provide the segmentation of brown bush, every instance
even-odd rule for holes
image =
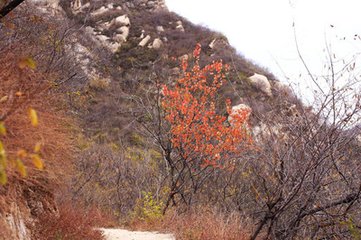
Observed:
[[[249,235],[246,225],[238,216],[235,212],[227,215],[208,208],[197,208],[199,209],[194,209],[182,214],[175,211],[169,211],[163,218],[156,221],[148,222],[150,221],[133,221],[130,226],[135,229],[164,231],[173,233],[176,237],[177,240],[220,240],[218,239],[237,240],[248,239]]]
[[[0,236],[1,236],[0,238],[1,240],[10,239],[12,234],[11,233],[9,229],[8,228],[8,227],[4,222],[0,221]]]
[[[60,182],[64,183],[71,167],[71,157],[73,153],[71,137],[72,122],[64,111],[64,101],[55,82],[59,75],[61,64],[58,57],[63,53],[55,50],[54,42],[41,37],[49,35],[54,36],[54,41],[58,39],[50,23],[47,28],[43,19],[33,13],[29,15],[21,7],[21,14],[10,15],[5,21],[10,27],[4,26],[0,34],[1,38],[0,43],[0,94],[0,121],[4,122],[8,134],[1,137],[9,162],[12,163],[18,157],[17,151],[23,150],[29,153],[33,153],[35,144],[40,143],[41,147],[40,154],[45,166],[43,171],[36,170],[29,157],[22,158],[24,164],[27,168],[28,177],[24,178],[19,176],[12,164],[8,164],[6,171],[8,176],[8,184],[0,187],[0,212],[1,216],[14,214],[11,208],[15,205],[24,219],[27,228],[41,214],[55,215],[56,207],[54,200],[54,189]],[[37,127],[32,126],[28,115],[29,108],[35,109],[39,117],[39,123]],[[2,230],[10,227],[2,216],[0,222]],[[9,234],[17,234],[13,232]]]
[[[107,221],[101,214],[98,210],[94,208],[90,208],[86,209],[82,206],[73,205],[71,202],[65,202],[59,205],[59,216],[54,218],[54,215],[48,215],[46,214],[41,217],[39,222],[36,225],[35,229],[37,233],[36,239],[43,240],[61,239],[68,240],[66,239],[79,240],[99,240],[104,239],[100,231],[93,229],[99,224],[105,221]]]
[[[3,81],[0,89],[0,97],[8,97],[8,100],[1,103],[0,114],[1,120],[3,120],[7,129],[8,134],[2,139],[10,159],[15,159],[18,150],[23,149],[29,152],[33,151],[34,145],[40,142],[42,146],[41,155],[45,162],[45,172],[53,177],[70,169],[72,149],[69,131],[71,127],[69,120],[61,109],[61,97],[52,89],[47,80],[50,76],[30,69],[19,69],[18,64],[21,58],[12,53],[6,52],[0,60],[0,79]],[[39,118],[39,124],[36,128],[31,126],[28,114],[29,108],[33,108],[37,111]],[[29,160],[23,163],[31,169],[33,169],[32,165]]]
[[[136,147],[125,147],[124,151],[111,149],[117,146],[111,146],[96,144],[84,150],[82,155],[77,161],[76,166],[77,176],[74,178],[72,186],[73,199],[80,201],[84,201],[87,205],[95,205],[108,210],[112,211],[112,214],[123,220],[134,208],[138,199],[142,192],[155,192],[161,187],[157,180],[160,179],[160,173],[158,172],[157,157],[159,158],[160,154],[154,150]]]

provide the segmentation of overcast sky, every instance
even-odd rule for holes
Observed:
[[[325,70],[322,69],[325,62],[325,55],[324,50],[327,43],[331,45],[331,51],[336,54],[338,59],[347,59],[361,52],[361,40],[357,37],[354,41],[354,34],[361,34],[361,0],[355,0],[166,0],[167,5],[170,10],[178,13],[193,22],[224,33],[234,47],[246,57],[269,69],[281,79],[286,80],[285,76],[290,78],[293,83],[304,85],[308,84],[304,77],[305,71],[296,52],[293,23],[294,23],[299,47],[305,60],[309,65],[312,72],[317,75],[323,74]],[[302,83],[299,77],[302,72]]]

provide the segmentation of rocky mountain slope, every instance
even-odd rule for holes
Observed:
[[[102,202],[101,193],[92,193],[91,189],[93,185],[103,182],[106,190],[114,184],[115,179],[103,179],[114,166],[114,157],[104,145],[112,144],[113,148],[127,148],[131,158],[144,158],[143,148],[149,148],[144,145],[139,129],[134,129],[132,122],[139,109],[134,106],[133,96],[139,94],[157,82],[171,82],[181,74],[180,61],[192,58],[191,52],[198,42],[203,46],[203,63],[219,59],[232,65],[228,85],[223,89],[225,98],[231,98],[234,106],[252,108],[255,114],[264,114],[272,108],[275,111],[289,111],[281,104],[292,105],[299,103],[288,88],[274,79],[273,75],[243,58],[229,45],[225,36],[207,29],[194,25],[185,19],[168,11],[163,0],[153,1],[142,0],[126,1],[90,1],[84,0],[66,1],[52,0],[54,1],[32,0],[19,8],[28,8],[45,21],[54,20],[60,38],[64,38],[62,54],[66,57],[66,65],[62,62],[57,64],[63,64],[62,76],[56,80],[61,87],[61,91],[68,95],[68,103],[74,116],[81,118],[80,125],[88,147],[80,151],[80,159],[77,169],[86,172],[75,181],[74,188],[75,195],[90,195],[90,202]],[[32,183],[27,181],[13,197],[18,200],[12,202],[10,207],[5,209],[2,214],[3,224],[9,231],[13,239],[31,239],[30,228],[41,212],[57,212],[53,190],[44,186],[41,179],[34,188],[44,188],[40,191],[32,191]],[[137,191],[124,199],[116,197],[116,192],[110,192],[109,201],[101,203],[104,207],[117,209],[119,215],[129,212],[129,204],[134,207]],[[87,160],[94,158],[95,154],[103,151],[103,156],[110,159],[100,174],[85,185],[79,186],[96,164]],[[129,171],[147,172],[138,166],[127,166]],[[146,189],[146,185],[141,187],[143,176],[136,185],[140,188]],[[123,207],[113,205],[117,201],[124,201]],[[160,154],[148,149],[146,154],[152,154],[156,156]],[[128,172],[129,177],[137,177]],[[284,102],[284,96],[290,97]],[[54,208],[51,211],[44,208]],[[28,190],[32,194],[25,194]],[[155,163],[149,162],[147,166]],[[23,191],[25,195],[19,193]]]
[[[159,124],[154,118],[161,94],[160,85],[173,86],[182,75],[182,61],[194,61],[193,50],[198,43],[202,46],[200,65],[204,66],[220,59],[231,67],[217,97],[217,113],[228,117],[225,105],[226,99],[230,99],[233,111],[245,109],[251,111],[249,133],[253,139],[253,147],[246,150],[242,156],[233,160],[236,167],[226,171],[216,168],[211,170],[203,182],[203,188],[187,188],[197,176],[190,170],[191,180],[175,186],[180,188],[179,202],[183,200],[194,191],[193,210],[202,209],[192,216],[192,221],[180,217],[165,218],[180,225],[167,227],[172,231],[176,231],[197,220],[198,227],[191,226],[187,231],[189,239],[201,239],[194,236],[209,236],[208,222],[199,219],[203,213],[209,214],[216,210],[221,221],[229,223],[228,218],[237,215],[235,239],[239,239],[240,233],[256,238],[261,233],[275,239],[290,239],[302,236],[327,236],[335,233],[347,236],[348,216],[357,219],[358,215],[348,215],[359,198],[357,175],[359,154],[350,134],[343,131],[349,118],[336,123],[330,128],[323,114],[326,107],[319,112],[311,112],[311,108],[305,108],[287,85],[280,82],[270,73],[238,54],[222,34],[195,25],[178,15],[168,11],[163,0],[150,0],[30,0],[15,11],[15,16],[27,16],[20,18],[12,18],[0,28],[4,29],[0,50],[3,54],[8,53],[7,44],[11,47],[22,46],[24,38],[30,47],[23,46],[15,53],[32,55],[38,64],[37,69],[42,75],[42,82],[50,86],[39,101],[47,95],[56,96],[46,101],[56,104],[55,112],[70,118],[72,123],[62,123],[62,128],[68,132],[67,138],[51,143],[50,156],[60,155],[73,160],[73,165],[47,163],[57,171],[36,172],[34,176],[24,180],[15,173],[8,186],[0,187],[0,229],[12,239],[28,239],[40,237],[34,228],[42,226],[41,217],[45,213],[58,220],[62,213],[58,208],[63,198],[108,212],[121,223],[161,221],[165,229],[162,210],[166,204],[167,195],[171,195],[173,190],[167,184],[170,180],[169,165],[166,161],[166,150],[157,144],[159,137],[154,137],[147,127]],[[191,208],[176,202],[173,197],[172,207],[182,213]],[[328,210],[343,212],[330,220],[324,212]],[[250,226],[246,234],[241,224]],[[60,148],[60,142],[66,142],[66,148]],[[192,233],[203,227],[202,234]],[[214,229],[224,225],[212,223]],[[307,224],[308,220],[316,224]],[[223,234],[219,239],[229,235]],[[343,221],[347,224],[337,224]]]
[[[252,108],[255,114],[263,114],[272,108],[284,111],[289,111],[285,108],[296,109],[299,104],[298,100],[294,97],[290,88],[276,80],[273,75],[237,54],[234,48],[228,44],[226,37],[220,34],[195,25],[175,14],[168,11],[163,1],[93,1],[77,1],[73,2],[63,1],[60,5],[68,17],[78,24],[79,31],[76,43],[71,48],[83,71],[89,80],[88,85],[94,88],[100,85],[114,90],[114,85],[127,94],[139,90],[140,85],[145,85],[157,78],[162,82],[178,77],[181,73],[179,65],[182,59],[191,59],[191,51],[197,43],[202,44],[204,53],[203,62],[205,63],[220,59],[232,66],[228,86],[224,88],[224,97],[232,99],[233,105],[246,104]],[[103,117],[112,121],[112,116]],[[291,110],[288,114],[294,114]]]

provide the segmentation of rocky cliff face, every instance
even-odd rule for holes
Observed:
[[[57,213],[57,208],[54,197],[54,189],[53,189],[46,185],[47,179],[33,179],[24,181],[20,179],[11,179],[11,186],[7,186],[4,188],[0,189],[0,222],[1,232],[0,240],[6,240],[10,239],[19,240],[28,240],[33,239],[31,230],[32,230],[38,218],[43,214],[54,214],[55,217]]]

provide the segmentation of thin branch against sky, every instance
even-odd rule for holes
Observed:
[[[176,12],[195,23],[204,25],[214,30],[222,32],[236,49],[246,57],[271,70],[281,80],[294,79],[294,83],[300,81],[300,75],[303,79],[307,74],[300,60],[294,38],[294,30],[297,34],[297,43],[303,58],[309,67],[309,71],[320,77],[325,71],[324,66],[326,62],[325,51],[325,35],[327,42],[332,44],[333,50],[340,59],[356,52],[360,52],[361,46],[361,39],[355,38],[355,34],[361,35],[361,15],[357,14],[361,6],[361,2],[354,0],[339,1],[335,0],[279,0],[275,1],[263,0],[225,0],[221,2],[217,0],[185,0],[181,1],[175,0],[166,0],[167,5],[170,10]],[[302,84],[303,86],[314,85],[312,81]],[[293,22],[297,23],[297,28],[293,30]]]

